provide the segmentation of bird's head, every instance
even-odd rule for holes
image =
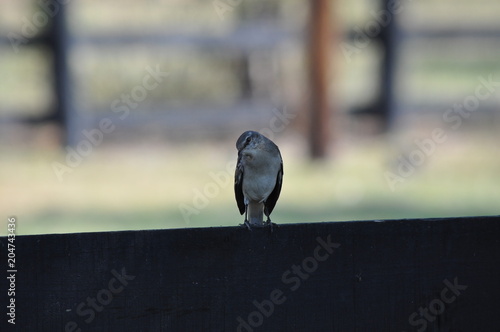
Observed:
[[[236,143],[236,146],[238,150],[238,154],[241,156],[245,156],[247,160],[252,160],[258,156],[269,155],[273,156],[276,155],[280,158],[280,153],[278,147],[269,139],[263,135],[255,131],[246,131],[239,137]]]
[[[259,133],[255,131],[246,131],[239,137],[236,143],[237,150],[240,152],[245,151],[249,151],[254,150],[259,148],[259,146],[263,144],[263,142],[264,136]]]

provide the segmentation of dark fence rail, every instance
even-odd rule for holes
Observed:
[[[335,222],[281,225],[271,233],[269,229],[250,230],[240,227],[204,228],[23,236],[16,237],[15,310],[15,326],[8,323],[9,316],[2,313],[1,331],[462,331],[499,331],[500,325],[500,217],[468,217],[464,218],[381,221]],[[6,294],[12,280],[2,277],[2,293]],[[7,237],[1,237],[2,254],[7,252]],[[8,313],[7,303],[3,299],[1,308]]]

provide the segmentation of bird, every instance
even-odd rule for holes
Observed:
[[[272,141],[258,132],[254,131],[246,131],[237,139],[236,146],[238,152],[238,156],[235,174],[234,188],[236,201],[241,215],[245,214],[244,224],[249,230],[253,225],[258,227],[268,225],[272,228],[273,225],[271,221],[270,216],[275,206],[281,192],[283,175],[283,163],[280,151],[277,145]],[[263,219],[264,214],[268,217],[265,225]]]

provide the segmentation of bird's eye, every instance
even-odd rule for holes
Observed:
[[[249,137],[246,138],[246,143],[249,143],[251,140],[251,138]]]

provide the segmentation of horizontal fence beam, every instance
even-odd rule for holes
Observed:
[[[278,45],[280,43],[300,42],[304,38],[303,33],[295,29],[284,29],[275,25],[256,22],[257,27],[243,26],[222,37],[191,34],[180,32],[176,34],[154,33],[133,35],[129,34],[117,34],[72,36],[72,43],[76,45],[80,44],[102,46],[102,45],[111,46],[123,45],[125,47],[131,44],[141,44],[148,45],[153,44],[159,47],[176,47],[183,46],[204,48],[225,47],[252,51],[256,48],[265,48]],[[402,37],[410,39],[416,38],[421,39],[456,39],[471,41],[478,38],[493,39],[500,39],[500,29],[492,29],[446,28],[441,29],[429,28],[407,28],[399,25]],[[352,41],[359,38],[361,29],[347,29],[343,37],[347,41]],[[42,35],[28,40],[27,45],[33,45],[46,43],[50,41],[50,37]],[[0,34],[0,46],[10,46],[12,41],[6,34]],[[380,34],[376,34],[373,39],[381,38]],[[367,32],[363,32],[367,36],[371,35]]]
[[[16,237],[15,310],[15,327],[8,323],[9,316],[2,314],[1,331],[195,331],[496,331],[500,325],[500,217],[468,217],[464,218],[286,224],[275,227],[272,233],[269,228],[249,230],[243,227],[225,227],[22,236]],[[2,292],[6,293],[13,280],[2,277]],[[8,242],[6,237],[0,237],[1,252],[5,254]],[[4,299],[0,306],[9,312]]]

